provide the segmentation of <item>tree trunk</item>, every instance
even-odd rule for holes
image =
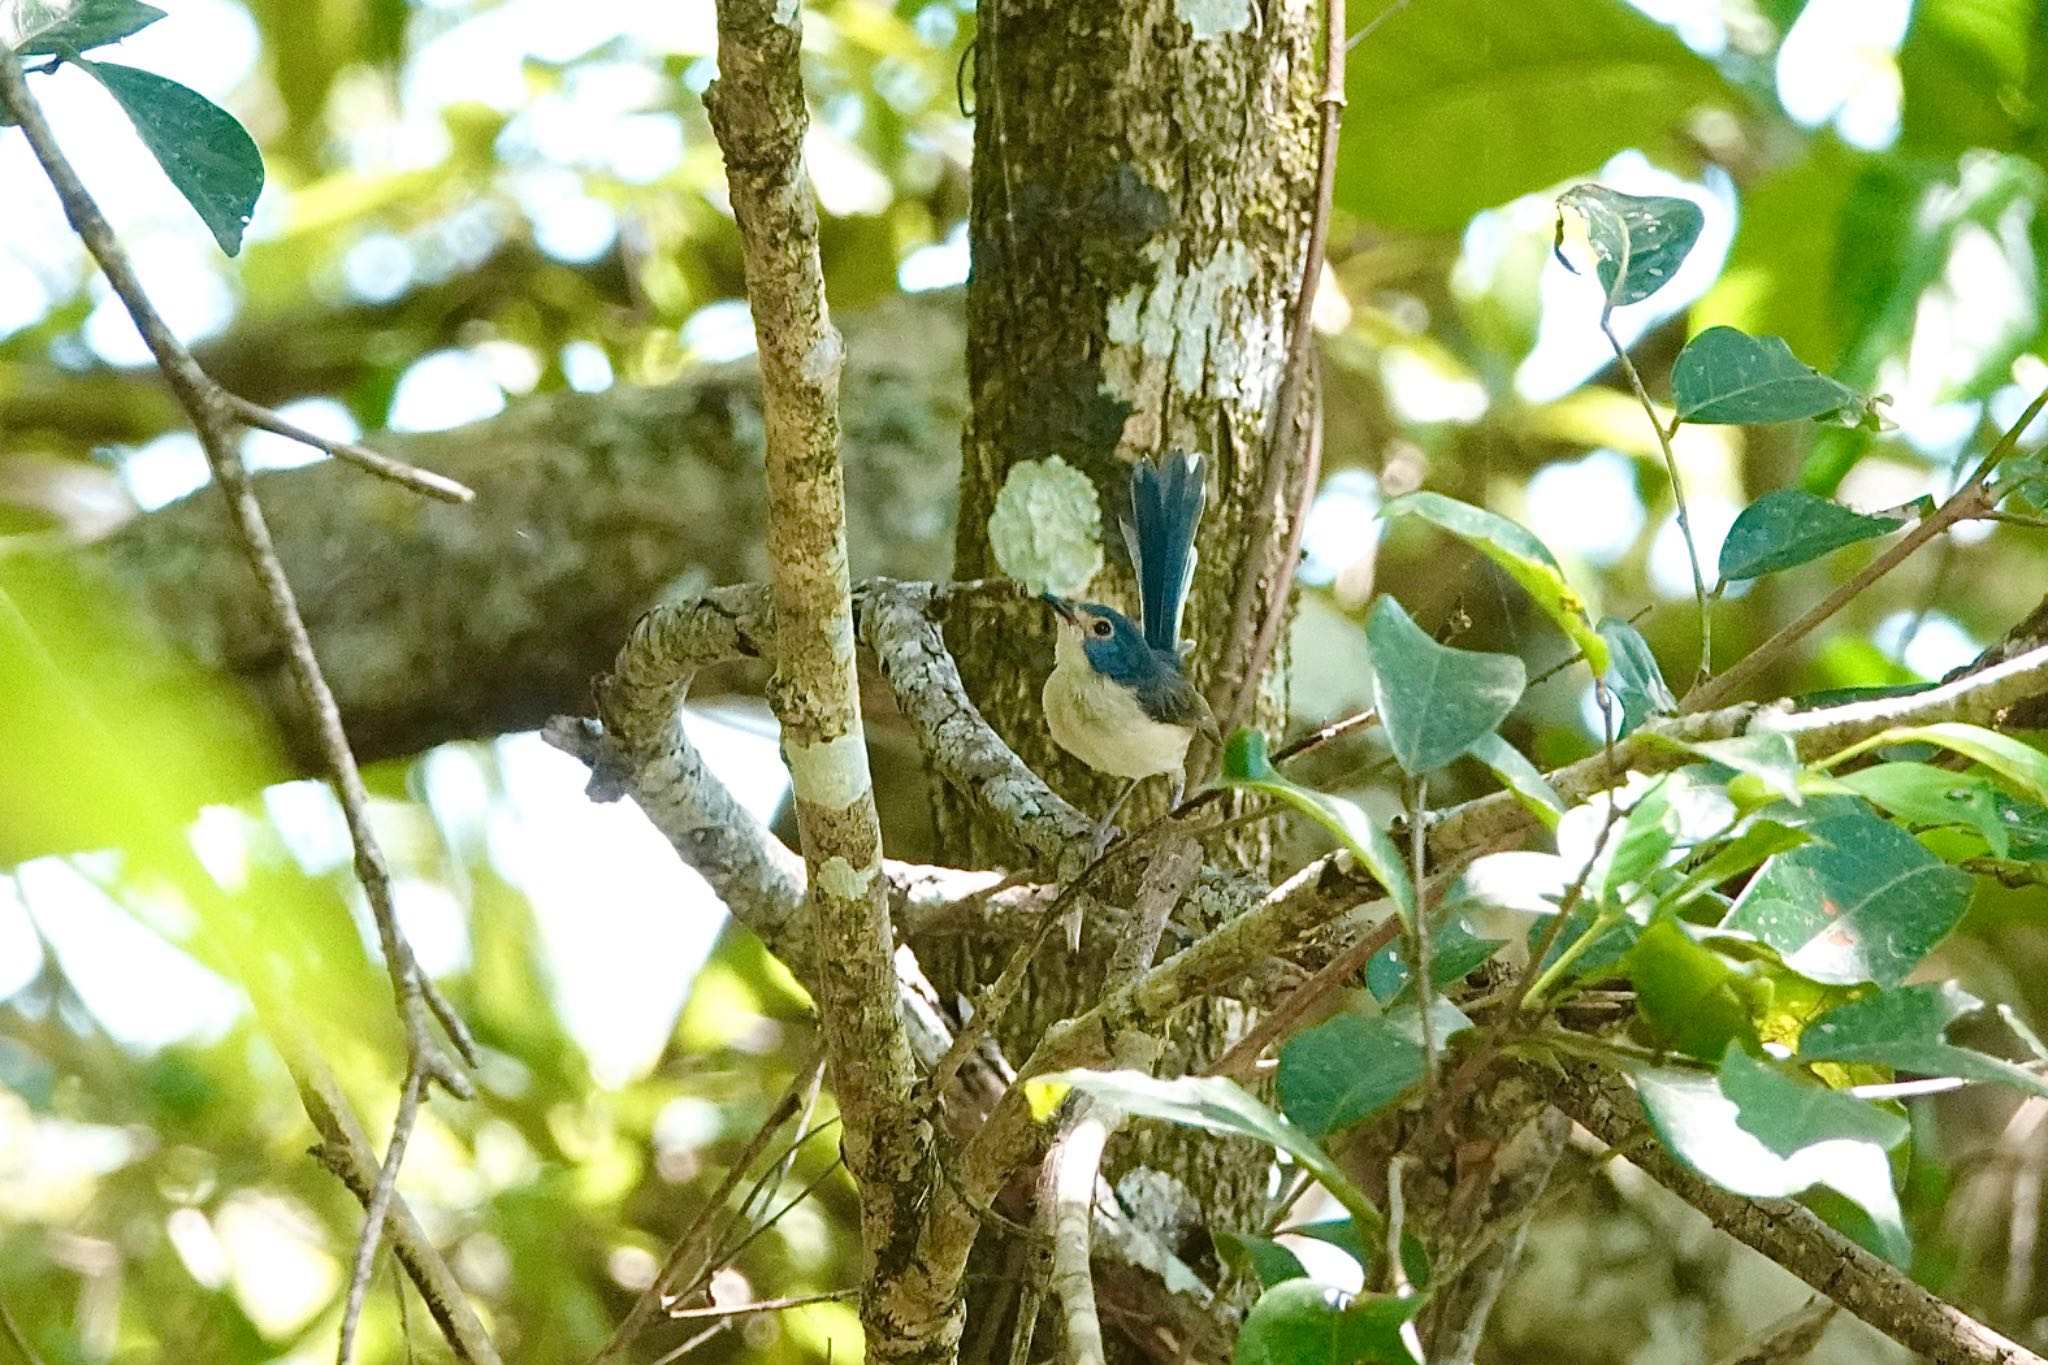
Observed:
[[[1297,0],[1255,11],[1247,0],[1126,0],[1083,6],[1060,0],[984,0],[973,52],[976,129],[967,343],[971,415],[964,443],[955,573],[963,580],[996,574],[987,521],[1013,464],[1057,455],[1096,483],[1108,528],[1125,504],[1128,463],[1173,448],[1210,453],[1210,496],[1184,632],[1196,642],[1190,671],[1206,687],[1229,640],[1236,582],[1256,568],[1248,542],[1270,441],[1299,464],[1302,431],[1272,432],[1313,203],[1317,75],[1314,10]],[[1101,810],[1117,784],[1090,773],[1049,741],[1038,698],[1051,661],[1051,629],[981,630],[956,619],[948,636],[981,711],[1027,763],[1088,809]],[[1141,1164],[1176,1177],[1196,1199],[1204,1226],[1245,1227],[1265,1200],[1268,1153],[1146,1124],[1110,1158],[1110,1178]],[[1079,964],[1055,941],[997,1035],[1015,1057],[1050,1023],[1093,1004],[1109,949],[1090,941]],[[1243,1026],[1242,1009],[1216,1001],[1187,1011],[1159,1063],[1166,1075],[1214,1057]],[[1017,859],[976,826],[965,801],[939,793],[941,856],[966,866]],[[991,980],[1009,949],[963,950],[929,965],[944,991]],[[1130,605],[1131,572],[1112,530],[1106,568],[1089,595]],[[1273,663],[1249,721],[1271,728],[1284,716],[1284,673]],[[1162,810],[1164,792],[1145,789],[1124,809],[1127,828]],[[1262,865],[1266,847],[1256,834],[1234,850],[1248,865]],[[1299,469],[1290,470],[1285,496],[1298,497]]]

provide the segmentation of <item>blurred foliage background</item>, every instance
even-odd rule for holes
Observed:
[[[1617,320],[1656,394],[1683,339],[1716,322],[1784,336],[1805,361],[1889,398],[1890,431],[1685,429],[1677,444],[1704,557],[1750,498],[1795,483],[1872,510],[1943,492],[2047,378],[2039,287],[2048,173],[2048,12],[2034,0],[1412,0],[1355,45],[1329,270],[1318,303],[1328,435],[1293,652],[1296,721],[1337,716],[1365,700],[1359,620],[1373,591],[1394,590],[1418,617],[1547,666],[1566,654],[1491,572],[1418,529],[1379,541],[1379,499],[1425,482],[1529,524],[1612,614],[1635,617],[1676,681],[1698,660],[1689,577],[1657,444],[1598,336],[1596,291],[1552,259],[1553,193],[1575,178],[1699,200],[1709,227],[1678,280]],[[357,1206],[304,1152],[312,1136],[269,1038],[283,1017],[311,1031],[374,1131],[395,1106],[401,1045],[331,797],[299,773],[262,700],[161,633],[95,557],[204,484],[204,462],[17,137],[0,133],[0,1301],[46,1361],[306,1361],[330,1356]],[[90,82],[64,71],[36,87],[167,316],[226,385],[327,434],[495,431],[488,418],[581,392],[593,431],[640,386],[687,383],[751,351],[736,244],[700,96],[714,73],[711,1],[167,0],[168,17],[113,55],[189,83],[234,110],[260,141],[271,178],[241,259],[227,262]],[[412,942],[488,1049],[477,1103],[431,1105],[401,1181],[513,1360],[575,1361],[597,1347],[811,1051],[807,1001],[633,813],[584,801],[581,770],[527,733],[477,734],[371,770]],[[927,310],[896,342],[956,348],[971,120],[958,95],[976,16],[956,0],[827,0],[806,6],[806,65],[831,301],[849,320],[884,306]],[[1601,1176],[1579,1212],[1549,1222],[1501,1318],[1502,1361],[1710,1359],[1788,1289],[1623,1179]],[[1975,1094],[1922,1103],[1906,1198],[1927,1282],[2037,1346],[2048,1340],[2048,1279],[2035,1239],[2048,1151],[2041,1102]],[[1923,553],[1772,674],[1772,692],[1903,683],[1963,664],[2036,606],[2048,581],[2040,530],[1982,522]],[[853,1283],[850,1192],[827,1135],[802,1150],[789,1180],[819,1191],[746,1250],[723,1294],[800,1295]],[[2044,896],[2027,886],[1982,898],[1939,964],[1974,993],[2048,1021]],[[749,1320],[694,1359],[852,1359],[852,1310],[824,1304]],[[1717,609],[1715,655],[1734,660],[1859,563],[1856,551],[1761,582]],[[706,753],[764,816],[783,795],[763,712],[729,701],[692,716]],[[1545,764],[1588,750],[1588,700],[1560,683],[1533,691],[1518,734]],[[417,1304],[408,1326],[384,1274],[369,1306],[362,1359],[442,1358]],[[263,435],[247,451],[281,496],[312,453]],[[944,425],[887,456],[950,478]],[[1868,1338],[1838,1327],[1820,1359],[1882,1359]],[[937,367],[927,403],[957,409],[957,369]],[[145,572],[173,585],[191,568],[169,553]],[[919,511],[943,540],[946,494]],[[1333,757],[1325,784],[1372,758]]]

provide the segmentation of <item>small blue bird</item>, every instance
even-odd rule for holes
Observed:
[[[1184,672],[1178,626],[1194,568],[1194,537],[1204,504],[1204,460],[1198,455],[1178,451],[1156,462],[1142,461],[1133,467],[1130,485],[1131,518],[1122,525],[1137,581],[1142,628],[1108,605],[1071,602],[1047,593],[1042,598],[1060,617],[1054,668],[1041,694],[1049,730],[1056,743],[1094,769],[1130,780],[1097,825],[1098,848],[1114,814],[1142,778],[1169,774],[1174,805],[1179,802],[1188,747],[1196,731],[1217,738],[1217,726],[1209,705]]]

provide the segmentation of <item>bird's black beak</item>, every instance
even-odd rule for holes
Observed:
[[[1068,624],[1076,624],[1077,619],[1073,605],[1066,600],[1050,593],[1041,593],[1040,600],[1062,618]]]

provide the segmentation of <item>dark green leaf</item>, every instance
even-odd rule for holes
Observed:
[[[1741,970],[1710,948],[1696,941],[1676,922],[1666,917],[1646,927],[1622,967],[1635,986],[1638,1008],[1655,1042],[1669,1050],[1710,1061],[1719,1059],[1732,1043],[1760,1045],[1751,1011],[1751,983]]]
[[[1701,106],[1743,107],[1712,66],[1661,26],[1625,4],[1559,0],[1429,0],[1406,9],[1373,32],[1345,61],[1346,86],[1353,111],[1372,110],[1373,135],[1341,139],[1336,205],[1378,225],[1454,235],[1474,213],[1593,171],[1617,152],[1636,146],[1666,165],[1682,148],[1689,119]],[[1354,27],[1379,11],[1358,6],[1351,11]]]
[[[1239,1334],[1234,1359],[1237,1365],[1417,1365],[1419,1359],[1402,1339],[1401,1328],[1422,1308],[1426,1296],[1363,1295],[1355,1299],[1338,1289],[1299,1278],[1266,1289],[1246,1317]]]
[[[1461,916],[1453,914],[1441,917],[1432,939],[1431,970],[1433,984],[1441,989],[1462,979],[1493,956],[1507,940],[1476,936]],[[1389,943],[1368,961],[1365,974],[1368,989],[1383,1005],[1392,1003],[1407,989],[1409,972],[1402,943]]]
[[[1335,1247],[1347,1254],[1362,1267],[1370,1267],[1380,1253],[1380,1249],[1369,1245],[1363,1240],[1356,1224],[1350,1218],[1340,1218],[1290,1226],[1282,1230],[1290,1234],[1314,1239]]]
[[[111,63],[81,61],[74,63],[94,76],[116,99],[167,176],[202,218],[226,255],[236,255],[266,177],[260,153],[247,132],[231,115],[188,87],[142,70]]]
[[[1216,1242],[1226,1264],[1236,1271],[1253,1276],[1262,1287],[1268,1288],[1291,1279],[1305,1278],[1308,1273],[1295,1253],[1272,1239],[1251,1234],[1224,1231],[1217,1234]]]
[[[1775,336],[1752,337],[1731,327],[1719,326],[1706,329],[1687,344],[1675,362],[1672,373],[1675,408],[1681,421],[1709,424],[1760,424],[1810,419],[1838,413],[1855,422],[1868,411],[1868,398],[1797,359],[1785,341]]]
[[[1800,1060],[1873,1063],[1926,1076],[1947,1076],[2008,1085],[2048,1099],[2048,1079],[2036,1070],[1946,1041],[1947,1029],[1959,1019],[1987,1010],[1986,1005],[1950,982],[1906,985],[1835,1007],[1808,1025],[1799,1037]]]
[[[1904,524],[1898,519],[1860,514],[1836,503],[1796,489],[1780,489],[1767,493],[1740,513],[1721,546],[1718,572],[1724,581],[1741,581],[1802,564],[1849,544],[1887,534]]]
[[[1443,766],[1495,729],[1517,703],[1527,682],[1522,660],[1511,656],[1471,652],[1440,645],[1420,629],[1392,597],[1382,597],[1376,604],[1365,627],[1373,665],[1375,700],[1381,723],[1397,760],[1409,774],[1420,776]]]
[[[1413,1009],[1384,1017],[1342,1013],[1296,1036],[1281,1048],[1276,1088],[1282,1111],[1293,1124],[1317,1139],[1379,1113],[1422,1077],[1424,1066],[1417,1014]],[[1432,1003],[1438,1045],[1469,1023],[1456,1008],[1441,1000]]]
[[[1414,892],[1405,861],[1385,831],[1376,826],[1356,803],[1299,786],[1280,775],[1270,762],[1262,732],[1241,728],[1226,742],[1221,779],[1223,786],[1259,791],[1277,798],[1315,819],[1378,879],[1405,918],[1412,917]]]
[[[1961,722],[1942,722],[1921,726],[1895,727],[1868,738],[1837,755],[1837,761],[1869,751],[1909,744],[1931,744],[1968,758],[1993,771],[2037,800],[2048,800],[2048,757],[2020,740],[1983,727]]]
[[[1839,1139],[1871,1143],[1889,1151],[1910,1136],[1910,1125],[1902,1115],[1809,1079],[1798,1079],[1731,1043],[1721,1063],[1721,1089],[1738,1108],[1737,1123],[1779,1157],[1790,1157],[1815,1143]]]
[[[1787,1156],[1774,1151],[1741,1124],[1739,1108],[1712,1073],[1643,1066],[1634,1072],[1638,1094],[1653,1125],[1673,1154],[1705,1178],[1735,1193],[1760,1198],[1791,1198],[1817,1185],[1832,1188],[1866,1211],[1880,1234],[1882,1252],[1896,1264],[1910,1256],[1910,1242],[1902,1221],[1885,1148],[1875,1142],[1819,1135]],[[1729,1057],[1741,1057],[1740,1048],[1731,1048]]]
[[[136,0],[80,0],[55,12],[45,22],[29,29],[15,46],[16,55],[22,58],[64,55],[86,51],[123,39],[164,17],[165,11]]]
[[[1609,648],[1612,665],[1607,684],[1621,707],[1620,736],[1627,736],[1653,716],[1675,714],[1678,705],[1646,640],[1627,622],[1615,617],[1605,617],[1598,623],[1597,632]]]
[[[1726,928],[1748,932],[1778,951],[1792,969],[1825,984],[1849,984],[1866,981],[1895,986],[1960,922],[1972,896],[1970,876],[1945,865],[1910,835],[1865,810],[1833,816],[1807,827],[1814,841],[1772,858],[1752,880],[1723,924]]]
[[[1688,198],[1630,196],[1595,184],[1582,184],[1567,191],[1557,200],[1560,210],[1571,210],[1583,217],[1607,311],[1646,299],[1668,282],[1691,250],[1705,222],[1701,208]],[[1565,228],[1560,218],[1560,242]]]
[[[1492,512],[1425,490],[1397,496],[1382,507],[1378,516],[1387,520],[1413,514],[1462,539],[1489,558],[1520,586],[1581,652],[1595,676],[1604,676],[1610,663],[1607,643],[1592,626],[1583,598],[1566,582],[1553,554],[1525,528]]]

